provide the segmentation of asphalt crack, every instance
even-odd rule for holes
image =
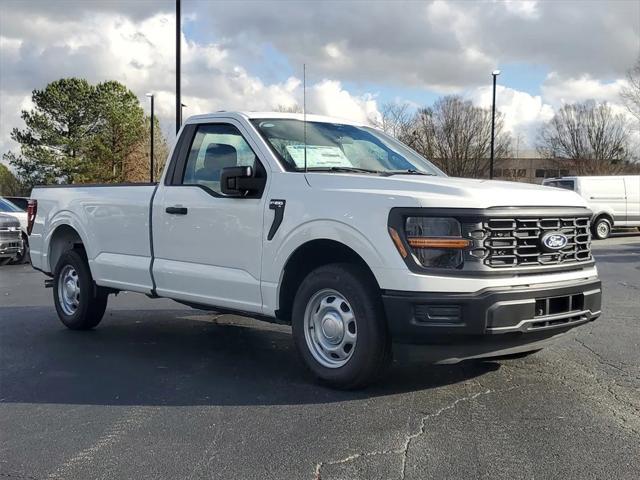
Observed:
[[[630,373],[619,365],[629,366],[631,367],[632,365],[621,362],[617,365],[603,358],[601,354],[585,343],[577,337],[573,337],[573,340],[591,353],[594,354],[593,355],[600,364],[608,366],[626,375],[630,375]]]
[[[407,435],[404,442],[399,446],[394,448],[355,453],[340,459],[317,463],[314,472],[314,480],[322,480],[322,471],[323,467],[345,464],[359,459],[384,455],[401,455],[401,468],[399,474],[401,480],[405,480],[408,456],[411,445],[414,440],[425,434],[427,425],[430,420],[439,416],[448,411],[455,409],[460,403],[473,401],[479,397],[497,393],[501,393],[513,390],[522,386],[520,384],[506,389],[494,390],[488,389],[466,396],[459,398],[447,405],[431,413],[422,416],[417,430]]]

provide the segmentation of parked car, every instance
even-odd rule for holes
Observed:
[[[0,213],[0,266],[5,265],[15,258],[22,248],[22,238],[20,224],[14,217]]]
[[[4,196],[3,198],[9,201],[15,205],[17,207],[24,211],[26,211],[28,206],[28,202],[29,198],[27,197],[26,197]]]
[[[592,223],[593,236],[598,239],[606,239],[610,234],[612,229],[618,227],[637,227],[640,231],[640,175],[630,176],[576,176],[545,179],[543,185],[571,190],[577,193],[584,198],[594,215]]]
[[[22,235],[21,249],[9,263],[23,263],[29,260],[29,244],[27,228],[28,221],[27,220],[27,212],[19,208],[5,197],[0,197],[0,213],[14,217],[15,219],[19,221],[21,227]]]
[[[306,366],[323,381],[342,388],[360,387],[374,380],[389,362],[391,354],[440,362],[532,353],[570,329],[596,319],[601,313],[601,286],[590,248],[589,221],[592,212],[575,192],[519,183],[451,178],[409,148],[375,128],[331,118],[279,113],[220,113],[192,117],[182,127],[159,184],[107,186],[55,186],[34,188],[29,207],[32,265],[50,277],[55,308],[62,323],[72,329],[91,329],[101,322],[110,293],[126,290],[169,299],[195,307],[291,324],[294,341]]]

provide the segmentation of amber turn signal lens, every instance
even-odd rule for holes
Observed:
[[[459,238],[448,238],[426,237],[411,237],[407,239],[410,246],[416,248],[427,248],[450,249],[463,249],[468,248],[471,244],[470,240]]]
[[[391,227],[388,227],[388,230],[391,237],[397,249],[402,257],[402,258],[406,258],[408,254],[400,237],[397,231]]]

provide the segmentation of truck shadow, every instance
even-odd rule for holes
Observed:
[[[85,333],[66,330],[48,308],[36,307],[0,307],[0,402],[31,403],[171,406],[194,405],[276,405],[338,402],[441,387],[484,375],[499,368],[497,363],[470,363],[447,366],[433,366],[422,364],[395,364],[379,384],[362,391],[336,391],[317,384],[298,359],[288,327],[266,324],[249,319],[228,316],[218,317],[193,311],[111,310],[97,329]]]
[[[599,249],[594,248],[593,255],[599,265],[610,263],[628,263],[633,264],[639,262],[640,246],[640,242],[637,243],[620,245],[611,248]]]

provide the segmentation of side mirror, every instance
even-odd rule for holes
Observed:
[[[251,193],[260,192],[264,186],[265,178],[255,178],[252,166],[224,167],[221,172],[220,181],[221,192],[226,196],[237,197],[244,196]]]

